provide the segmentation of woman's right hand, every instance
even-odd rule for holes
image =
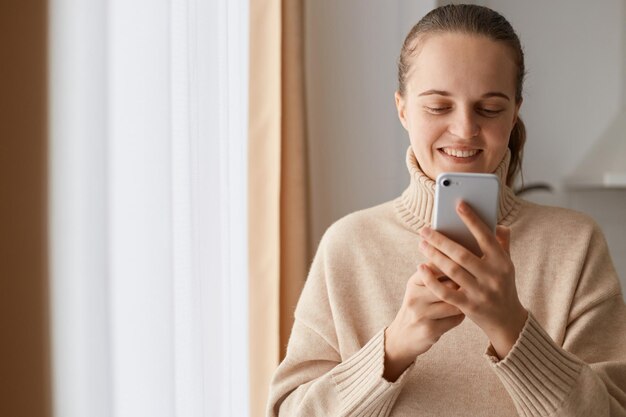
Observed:
[[[444,276],[433,266],[426,264],[420,264],[415,272],[408,280],[403,302],[394,320],[385,331],[385,367],[383,377],[392,383],[404,372],[417,357],[430,349],[444,333],[459,325],[465,317],[459,309],[440,300],[423,284],[423,280],[426,275],[431,275],[436,278],[440,278]],[[453,281],[446,279],[444,283],[452,288],[459,288]]]

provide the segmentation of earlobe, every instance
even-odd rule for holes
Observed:
[[[396,91],[394,95],[395,99],[395,102],[399,119],[403,127],[408,131],[406,123],[405,112],[405,101],[401,94],[397,91]]]

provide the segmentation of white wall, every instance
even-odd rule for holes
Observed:
[[[350,212],[392,199],[401,193],[408,183],[408,173],[403,160],[410,141],[397,119],[394,101],[394,92],[396,88],[396,62],[404,38],[411,26],[435,5],[435,1],[402,1],[382,2],[374,0],[318,0],[306,2],[306,78],[308,117],[309,152],[312,219],[311,224],[312,236],[311,247],[315,249],[325,229],[335,220]]]
[[[396,197],[409,183],[404,160],[409,139],[396,118],[393,95],[396,85],[396,60],[404,37],[412,25],[438,2],[383,1],[339,1],[319,0],[306,2],[306,69],[312,212],[312,248],[316,248],[321,235],[328,225],[343,215]],[[547,204],[571,207],[591,214],[605,231],[616,266],[626,289],[626,220],[626,191],[566,192],[562,186],[563,179],[571,172],[617,114],[621,85],[626,69],[622,68],[621,36],[624,0],[606,0],[600,3],[581,0],[526,1],[504,0],[484,0],[473,2],[494,8],[507,17],[519,34],[525,49],[527,74],[522,114],[529,132],[524,163],[525,182],[549,182],[556,189],[553,194],[539,192],[526,196],[531,200]]]

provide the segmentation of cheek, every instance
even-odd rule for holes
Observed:
[[[413,125],[414,128],[409,133],[411,145],[414,151],[419,164],[425,174],[432,178],[436,176],[436,170],[434,169],[436,149],[438,141],[445,131],[439,123],[425,122],[418,125]]]
[[[446,125],[441,118],[433,118],[420,112],[411,116],[409,124],[409,133],[412,141],[414,141],[423,147],[428,147],[440,137],[444,134],[447,128]]]
[[[505,147],[508,146],[511,130],[512,132],[512,124],[507,120],[501,122],[489,127],[489,133],[488,137],[490,142],[495,146]]]
[[[508,146],[511,129],[508,124],[502,123],[497,126],[492,126],[489,132],[489,135],[484,135],[487,142],[487,146],[491,149],[487,170],[489,173],[496,169],[499,164],[506,153]]]

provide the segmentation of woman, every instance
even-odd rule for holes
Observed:
[[[399,63],[399,88],[395,95],[399,119],[411,138],[406,160],[412,181],[398,199],[345,216],[325,231],[297,308],[286,357],[277,370],[270,389],[269,416],[626,416],[626,308],[603,235],[592,219],[573,211],[536,205],[516,198],[509,187],[520,167],[525,130],[519,115],[525,62],[519,40],[509,23],[496,12],[480,6],[452,5],[435,9],[414,26],[404,42]],[[479,243],[484,255],[480,258],[430,228],[435,178],[441,172],[494,172],[502,181],[497,232],[494,236],[465,203],[456,209]]]

